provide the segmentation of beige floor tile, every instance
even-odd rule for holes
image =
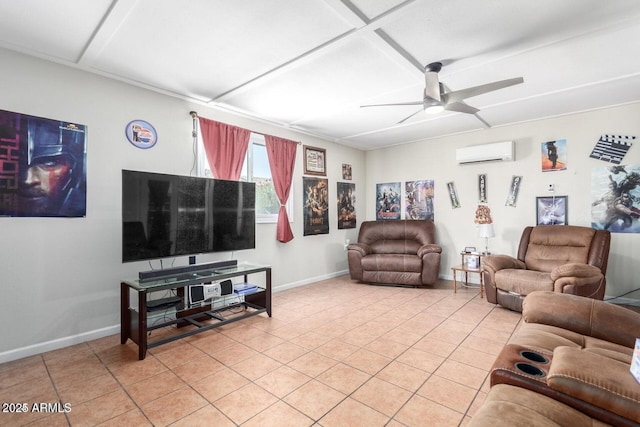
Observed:
[[[496,356],[480,351],[468,348],[469,347],[459,346],[448,359],[457,361],[482,369],[486,371],[490,371],[496,358]]]
[[[258,354],[252,357],[232,366],[232,369],[249,380],[253,381],[277,369],[283,364],[263,354]]]
[[[288,363],[294,360],[308,352],[309,350],[291,342],[285,342],[281,344],[271,348],[264,352],[264,354],[284,364]]]
[[[270,393],[253,383],[250,383],[214,402],[214,406],[218,409],[238,425],[243,423],[256,415],[275,403],[278,399]]]
[[[346,397],[346,395],[316,380],[311,380],[300,387],[285,397],[283,400],[296,409],[314,420],[318,420],[332,409]]]
[[[414,395],[400,410],[393,418],[408,427],[421,427],[427,425],[442,427],[457,427],[464,415],[447,407],[420,396]]]
[[[307,349],[312,350],[328,342],[331,338],[325,335],[315,332],[311,331],[294,338],[289,341],[294,344],[295,344]]]
[[[299,411],[282,401],[278,401],[243,424],[243,427],[302,427],[314,425],[314,421]]]
[[[159,398],[185,386],[185,382],[174,373],[170,371],[165,371],[157,375],[141,381],[125,386],[127,392],[137,405],[141,405]]]
[[[428,399],[461,413],[465,413],[476,395],[477,389],[465,386],[445,378],[440,377],[436,375],[432,375],[418,391],[417,394]]]
[[[425,352],[414,348],[410,348],[396,359],[398,361],[430,373],[435,371],[445,360],[444,357]]]
[[[387,357],[391,358],[395,358],[401,354],[409,348],[409,346],[392,340],[387,337],[380,337],[363,347],[370,350]]]
[[[151,422],[144,416],[140,409],[136,408],[115,417],[108,420],[103,423],[99,424],[100,427],[113,427],[134,426],[139,427],[152,426]]]
[[[255,381],[255,383],[276,396],[282,398],[298,388],[305,383],[308,382],[311,378],[304,374],[288,366],[282,366],[277,369],[261,377]]]
[[[334,339],[315,349],[315,351],[330,358],[340,361],[342,361],[349,357],[352,354],[360,348],[354,345],[350,344],[338,339]]]
[[[257,351],[262,352],[285,342],[282,338],[276,336],[265,332],[261,330],[259,330],[261,333],[252,338],[244,341],[242,343],[247,346]]]
[[[351,398],[348,398],[343,401],[326,415],[320,419],[319,424],[324,427],[349,427],[353,426],[382,427],[386,425],[389,420],[389,417]]]
[[[435,338],[431,336],[425,336],[414,345],[413,348],[416,349],[443,357],[449,357],[453,351],[457,348],[457,344],[455,344]]]
[[[391,417],[405,404],[412,395],[412,393],[403,388],[374,377],[369,380],[353,393],[351,397],[357,400],[371,408]]]
[[[206,399],[212,403],[248,384],[250,381],[230,368],[224,367],[213,374],[191,384],[192,388],[202,395]]]
[[[468,386],[477,389],[482,385],[488,375],[488,371],[483,370],[466,364],[451,360],[446,360],[434,373],[439,376],[449,379],[460,384]]]
[[[100,396],[120,389],[120,386],[112,375],[105,371],[105,374],[85,379],[81,379],[69,383],[64,387],[57,383],[57,390],[61,401],[65,402],[69,402],[74,405],[82,403]]]
[[[315,378],[323,372],[334,366],[339,362],[334,359],[325,356],[315,352],[311,351],[288,363],[287,365],[313,378]]]
[[[199,357],[178,366],[172,370],[177,376],[187,383],[195,382],[210,375],[223,368],[224,365],[214,358],[208,355]]]
[[[67,415],[72,426],[93,426],[109,420],[134,409],[136,404],[129,398],[123,390],[119,389],[78,405],[72,405],[71,411]]]
[[[359,349],[344,360],[344,363],[372,375],[374,375],[390,363],[392,359],[366,349]]]
[[[341,363],[339,363],[316,377],[317,379],[327,385],[345,394],[350,394],[368,380],[371,376],[364,372]]]
[[[141,405],[142,410],[154,426],[165,426],[183,418],[188,415],[209,404],[204,398],[190,387],[186,386],[151,402]]]
[[[427,379],[432,374],[425,372],[425,371],[397,361],[393,361],[378,373],[376,374],[376,378],[389,382],[405,389],[411,392],[415,392]]]
[[[209,427],[213,426],[218,427],[234,427],[235,425],[233,422],[212,405],[207,405],[180,419],[171,425],[171,427]],[[129,425],[135,425],[133,424],[123,424],[124,426]]]

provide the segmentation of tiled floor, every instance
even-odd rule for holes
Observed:
[[[462,288],[454,295],[451,282],[442,280],[430,290],[358,284],[344,276],[273,294],[273,317],[257,316],[150,350],[144,361],[137,361],[137,346],[130,342],[121,346],[117,335],[0,365],[0,401],[26,404],[62,402],[70,404],[70,412],[0,413],[0,426],[63,426],[238,426],[452,426],[465,425],[486,396],[489,370],[496,355],[518,325],[521,315],[480,300],[477,289]]]

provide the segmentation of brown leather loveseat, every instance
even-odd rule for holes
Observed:
[[[436,244],[434,223],[428,220],[388,220],[386,221],[366,221],[361,224],[357,243],[348,246],[348,260],[351,279],[369,283],[408,285],[433,285],[438,277],[442,248]]]
[[[524,228],[520,241],[517,258],[506,255],[491,255],[483,257],[484,279],[487,301],[517,311],[522,311],[522,300],[530,293],[537,290],[554,291],[560,293],[567,293],[601,300],[604,296],[606,283],[605,275],[607,268],[610,245],[610,233],[606,230],[596,230],[591,227],[545,225]]]
[[[630,369],[636,338],[640,337],[640,313],[606,302],[573,295],[544,291],[530,293],[524,300],[523,311],[524,324],[513,334],[496,359],[490,374],[491,388],[482,408],[473,416],[471,426],[553,425],[562,426],[591,425],[640,426],[640,385],[631,374]]]

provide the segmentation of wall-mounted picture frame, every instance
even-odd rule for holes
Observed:
[[[568,201],[568,196],[546,196],[542,197],[536,197],[536,225],[568,225],[567,209]]]
[[[345,180],[352,180],[352,166],[349,164],[342,164],[342,178]]]
[[[303,146],[304,154],[304,174],[309,175],[326,176],[326,150],[322,148],[315,147],[309,146]]]

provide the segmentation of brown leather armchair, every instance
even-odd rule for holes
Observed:
[[[596,230],[588,227],[574,226],[554,226],[525,227],[520,241],[517,258],[505,255],[491,255],[483,257],[484,279],[487,301],[498,304],[515,311],[522,311],[522,302],[525,296],[536,290],[542,290],[573,294],[602,300],[605,292],[606,280],[605,276],[607,267],[610,244],[610,232],[606,230]]]
[[[432,285],[437,281],[439,270],[442,248],[435,243],[435,228],[433,222],[426,220],[388,220],[386,221],[366,221],[361,224],[357,243],[348,246],[348,260],[351,279],[371,283],[407,285]]]

